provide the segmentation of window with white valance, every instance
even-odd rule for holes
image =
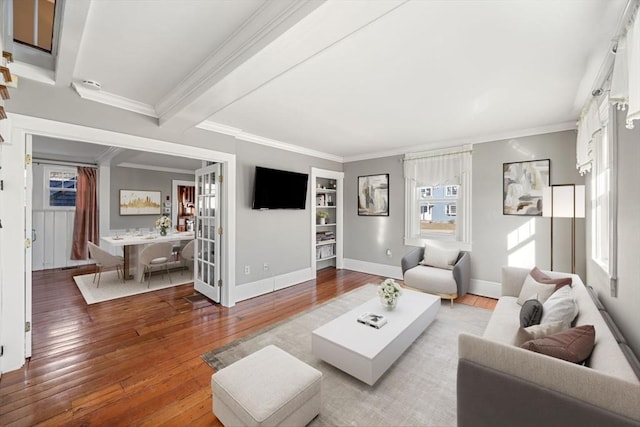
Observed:
[[[405,184],[405,245],[423,245],[427,239],[454,240],[470,245],[471,239],[470,216],[471,204],[471,147],[464,147],[453,150],[434,152],[406,154],[403,160]]]

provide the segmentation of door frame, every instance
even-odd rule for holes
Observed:
[[[19,165],[24,169],[24,157],[27,135],[38,135],[62,139],[78,140],[85,142],[176,156],[194,158],[221,163],[226,176],[223,184],[224,188],[222,201],[224,208],[223,226],[227,235],[221,248],[224,256],[223,280],[225,284],[222,289],[221,302],[223,306],[233,306],[235,302],[234,293],[235,289],[236,177],[236,155],[228,153],[155,139],[23,115],[14,113],[5,121],[3,128],[9,130],[4,135],[11,135],[2,147],[3,175],[5,187],[16,185],[15,178],[21,174],[14,170]],[[31,265],[20,269],[14,267],[25,264],[25,251],[15,251],[16,246],[21,247],[31,233],[23,228],[31,214],[25,211],[25,197],[31,197],[22,186],[13,192],[18,196],[12,204],[0,203],[0,214],[2,219],[12,218],[12,222],[21,226],[9,229],[4,223],[3,238],[0,242],[0,252],[4,255],[0,261],[0,284],[3,297],[0,312],[0,321],[5,352],[0,361],[0,371],[5,372],[21,368],[25,361],[25,339],[24,324],[21,320],[26,320],[25,304],[27,304],[25,274],[31,274]],[[14,286],[22,282],[25,286]],[[4,196],[9,196],[6,190]]]

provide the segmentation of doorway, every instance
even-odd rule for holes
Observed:
[[[221,271],[223,283],[227,285],[222,288],[221,297],[221,305],[232,306],[235,302],[233,295],[233,285],[235,281],[235,176],[236,160],[235,155],[206,149],[99,129],[58,122],[17,114],[13,114],[9,124],[11,143],[3,146],[3,160],[8,167],[3,171],[6,176],[18,177],[24,174],[25,167],[30,174],[26,156],[29,155],[28,144],[32,135],[39,135],[71,140],[80,140],[90,143],[184,157],[198,158],[206,161],[220,163],[223,172],[228,177],[224,181],[224,196],[221,201],[224,213],[223,220],[227,236],[220,248],[224,259]],[[30,258],[31,222],[31,190],[28,194],[24,187],[14,186],[5,195],[14,198],[17,203],[4,207],[3,212],[15,222],[29,226],[13,228],[0,243],[0,251],[5,254],[0,261],[0,267],[5,273],[1,283],[5,308],[11,302],[10,309],[3,309],[1,315],[2,324],[9,325],[3,332],[6,350],[0,367],[0,371],[8,371],[20,368],[30,352],[29,344],[30,338],[29,332],[25,332],[25,324],[31,325],[31,265],[25,261]],[[27,241],[24,251],[16,251],[15,247]],[[24,287],[8,285],[16,283],[25,283]]]

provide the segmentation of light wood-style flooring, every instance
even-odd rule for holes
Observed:
[[[191,284],[87,306],[71,277],[93,272],[93,266],[71,269],[42,271],[33,274],[33,352],[30,361],[20,370],[3,374],[0,380],[0,425],[47,425],[102,426],[133,425],[201,426],[221,425],[212,413],[210,379],[213,371],[199,356],[204,353],[313,307],[368,283],[379,283],[382,277],[345,270],[326,269],[319,272],[316,280],[241,302],[231,308],[222,307],[197,296],[191,302],[186,298],[196,295]],[[495,300],[468,294],[460,302],[487,308],[495,306]]]

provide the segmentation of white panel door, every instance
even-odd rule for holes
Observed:
[[[220,294],[221,278],[220,269],[221,265],[220,260],[221,223],[220,219],[220,164],[214,164],[196,171],[196,225],[194,263],[194,289],[216,302],[220,302]]]

